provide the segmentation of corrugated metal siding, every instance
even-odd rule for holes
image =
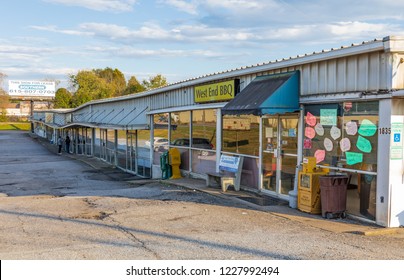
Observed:
[[[87,107],[80,109],[79,110],[72,113],[72,121],[75,122],[81,123],[83,122],[87,122],[91,115],[91,106],[87,106]]]
[[[61,113],[54,113],[53,123],[57,125],[62,126],[66,124],[65,114]]]
[[[385,68],[383,56],[384,54],[380,52],[375,52],[335,59],[312,63],[301,66],[301,95],[319,94],[336,93],[355,92],[359,91],[364,92],[371,92],[389,89],[388,85],[386,81]]]
[[[33,116],[31,117],[35,120],[40,121],[45,121],[45,112],[33,112]]]
[[[137,98],[135,99],[118,101],[114,102],[112,101],[108,103],[92,104],[91,107],[91,114],[84,114],[85,118],[80,122],[89,123],[95,123],[117,125],[143,125],[147,124],[147,120],[146,115],[142,113],[148,110],[147,98]],[[80,113],[86,112],[85,108],[82,109]]]
[[[392,77],[392,88],[395,89],[404,89],[404,55],[402,54],[395,54],[391,55],[391,62],[393,70]]]

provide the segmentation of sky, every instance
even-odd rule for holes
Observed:
[[[0,19],[0,73],[7,75],[3,82],[3,88],[7,88],[7,80],[58,80],[61,87],[68,87],[68,76],[82,70],[101,69],[108,67],[119,69],[127,79],[134,75],[139,81],[159,74],[163,75],[170,84],[214,73],[320,51],[382,38],[389,35],[404,36],[404,1],[392,0],[341,0],[337,1],[315,0],[158,0],[154,1],[146,0],[5,0],[1,2]]]

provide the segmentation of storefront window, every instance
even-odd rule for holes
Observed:
[[[153,147],[154,151],[153,156],[153,163],[159,165],[160,163],[160,156],[163,152],[168,150],[169,138],[169,132],[168,128],[169,122],[169,113],[164,113],[162,114],[156,114],[153,116],[154,126],[154,142]],[[150,148],[150,139],[146,142],[148,147]]]
[[[118,132],[118,146],[117,155],[118,159],[117,162],[118,166],[119,166],[126,169],[126,153],[127,149],[126,142],[126,131],[120,130]]]
[[[146,144],[151,141],[150,140],[150,130],[137,130],[137,170],[139,175],[142,176],[146,177],[150,177],[151,171],[150,150],[150,145]]]
[[[86,131],[86,139],[83,141],[85,141],[84,145],[85,145],[86,154],[88,155],[92,155],[91,145],[92,141],[92,130],[91,128],[87,128]]]
[[[213,149],[216,145],[216,110],[197,110],[192,112],[192,139],[193,137],[192,146],[194,148],[209,149]]]
[[[100,158],[101,156],[101,145],[102,147],[101,140],[101,130],[98,128],[96,128],[95,131],[94,148],[94,156]]]
[[[214,149],[216,146],[216,110],[196,110],[192,112],[192,148],[202,150],[192,150],[192,171],[198,173],[215,172],[216,154]]]
[[[115,160],[115,131],[113,130],[107,130],[107,134],[106,149],[106,159],[108,163],[114,164]]]
[[[356,211],[369,218],[374,218],[375,210],[376,176],[362,173],[364,171],[377,172],[378,121],[378,101],[373,102],[348,102],[332,104],[314,105],[306,106],[305,115],[305,119],[304,142],[303,147],[305,156],[315,156],[318,165],[330,164],[330,166],[348,169],[352,169],[354,172],[346,172],[350,177],[349,188],[357,190],[355,194],[348,194],[348,206],[350,203],[350,199],[359,198],[359,203],[355,203],[351,210]]]
[[[362,170],[364,165],[372,165],[373,171],[376,171],[377,157],[377,139],[378,117],[378,102],[370,102],[362,103],[347,102],[338,104],[314,105],[306,106],[305,116],[304,145],[304,156],[315,156],[318,164],[328,164],[332,166],[343,167],[350,169]]]
[[[189,139],[190,137],[190,111],[185,111],[187,112],[180,112],[170,113],[171,121],[171,128],[170,126],[171,137],[170,142],[171,140],[171,145],[176,146],[189,147],[190,145]]]
[[[228,116],[224,115],[223,118],[223,145],[222,149],[224,152],[228,152],[241,154],[259,156],[259,117],[252,115]]]

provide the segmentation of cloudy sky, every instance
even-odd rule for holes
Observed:
[[[171,83],[203,75],[288,57],[381,38],[390,35],[404,35],[404,1],[390,0],[369,0],[365,1],[347,0],[332,1],[322,0],[164,0],[5,0],[1,2],[0,31],[0,73],[6,74],[10,80],[32,80],[55,79],[64,82],[69,74],[74,74],[81,70],[110,67],[120,69],[128,77],[135,76],[140,80],[161,73]]]

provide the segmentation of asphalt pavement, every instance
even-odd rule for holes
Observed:
[[[219,189],[207,188],[203,180],[187,178],[175,180],[157,180],[143,179],[122,171],[98,159],[86,156],[67,154],[57,155],[56,146],[25,132],[3,131],[0,136],[0,259],[205,259],[404,259],[404,229],[386,229],[350,218],[329,220],[302,212],[276,200],[267,200],[257,194],[230,190],[224,193]]]

